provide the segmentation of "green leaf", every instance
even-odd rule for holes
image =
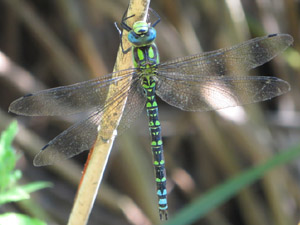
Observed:
[[[2,132],[0,140],[0,146],[3,147],[5,148],[3,149],[11,149],[11,144],[16,134],[18,129],[17,126],[17,122],[15,121],[13,121],[6,130]],[[3,152],[1,148],[0,149],[0,157],[2,157],[1,153]]]
[[[52,185],[51,183],[47,182],[34,182],[26,185],[20,186],[18,186],[13,188],[8,191],[4,192],[5,193],[0,193],[0,205],[10,202],[14,202],[22,200],[29,199],[29,193],[48,187],[51,187]]]
[[[14,202],[26,199],[29,199],[29,194],[21,188],[17,187],[14,187],[7,191],[0,194],[0,205],[10,202]]]
[[[17,132],[17,122],[13,121],[9,126],[1,135],[0,140],[0,205],[9,202],[14,202],[30,198],[29,193],[46,187],[50,187],[52,185],[47,182],[36,182],[29,184],[21,186],[17,186],[17,181],[21,178],[22,174],[20,170],[14,170],[16,163],[17,157],[15,152],[11,146],[13,139]]]
[[[21,186],[18,186],[28,193],[36,191],[44,188],[50,187],[54,186],[49,182],[43,182],[39,181],[41,182],[32,182],[32,183]]]
[[[46,225],[46,223],[42,221],[35,218],[31,218],[27,216],[22,214],[12,213],[7,213],[0,215],[0,224],[3,225]]]
[[[6,188],[13,185],[16,181],[16,180],[20,178],[21,172],[15,172],[17,171],[12,172],[15,166],[16,162],[16,156],[11,144],[18,130],[16,121],[13,121],[6,130],[2,132],[0,139],[0,192],[2,191]]]
[[[213,189],[202,196],[198,198],[192,203],[181,211],[165,224],[168,225],[179,225],[190,224],[204,217],[207,213],[216,208],[222,204],[229,199],[236,195],[242,189],[258,180],[267,172],[272,169],[276,167],[284,164],[300,156],[300,146],[297,146],[281,152],[270,159],[263,164],[257,166],[244,172],[238,176],[229,180],[223,184]]]

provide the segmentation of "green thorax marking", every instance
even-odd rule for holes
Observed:
[[[140,69],[140,72],[144,75],[155,75],[152,73],[156,72],[156,68],[159,63],[159,56],[158,51],[156,45],[153,43],[148,45],[140,47],[132,47],[133,59],[134,67]]]

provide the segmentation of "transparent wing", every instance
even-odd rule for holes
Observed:
[[[118,134],[120,134],[130,126],[131,123],[135,121],[142,112],[145,106],[146,101],[146,97],[144,93],[143,89],[139,80],[138,80],[132,84],[131,87],[126,104],[124,109],[123,114],[118,127]]]
[[[290,86],[287,82],[275,77],[262,77],[252,76],[242,77],[236,76],[232,77],[228,76],[208,76],[204,77],[192,75],[185,77],[182,74],[160,74],[158,77],[158,83],[156,92],[159,97],[171,105],[187,111],[205,111],[221,109],[241,105],[267,100],[284,93],[290,90]]]
[[[261,65],[269,61],[293,43],[293,38],[287,34],[275,34],[253,39],[231,47],[186,57],[179,58],[163,63],[158,66],[158,72],[164,72],[173,73],[181,77],[188,75],[213,76],[228,75],[238,75],[244,72]]]
[[[40,166],[51,165],[58,161],[72,157],[82,152],[82,151],[89,150],[95,142],[97,137],[98,131],[98,127],[100,123],[102,116],[102,111],[97,111],[88,118],[72,126],[60,134],[52,140],[35,156],[33,164],[36,166]]]
[[[117,83],[134,75],[135,69],[128,69],[109,74],[105,76],[95,79],[75,84],[67,86],[63,86],[55,88],[44,90],[31,94],[25,96],[18,99],[10,104],[9,111],[20,115],[33,116],[58,116],[74,114],[104,105],[105,104],[108,91],[111,84],[119,85]]]
[[[128,127],[131,122],[138,116],[144,106],[145,101],[143,96],[139,93],[138,89],[139,81],[137,76],[131,83],[128,83],[122,87],[122,92],[120,92],[107,101],[106,105],[99,107],[86,119],[75,124],[60,134],[48,143],[36,156],[34,160],[34,166],[40,166],[51,165],[58,161],[72,157],[82,152],[91,148],[95,142],[99,131],[103,132],[111,132],[109,124],[117,107],[128,96],[127,102],[132,107],[125,106],[124,114],[121,120],[122,126],[121,125],[122,130]],[[108,112],[103,114],[105,108]],[[133,104],[131,101],[135,102],[137,104]]]

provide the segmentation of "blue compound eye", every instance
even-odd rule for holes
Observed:
[[[154,41],[156,37],[156,32],[154,28],[152,27],[150,27],[147,32],[139,34],[138,34],[133,30],[128,33],[128,39],[133,45],[138,46],[143,46],[148,45]]]
[[[146,22],[142,21],[139,21],[135,22],[132,28],[134,32],[134,33],[139,34],[143,34],[147,33],[149,29],[149,25]]]

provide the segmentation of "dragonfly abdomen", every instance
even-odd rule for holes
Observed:
[[[161,127],[160,122],[158,116],[158,108],[155,96],[155,91],[156,83],[152,76],[145,76],[143,82],[143,87],[145,91],[147,100],[146,101],[146,105],[147,113],[149,120],[149,129],[151,136],[151,146],[153,157],[153,161],[155,173],[155,176],[159,210],[161,219],[162,219],[163,215],[167,220],[167,211],[168,207],[167,202],[166,177],[165,166],[165,162],[163,152],[163,144],[161,134]]]

